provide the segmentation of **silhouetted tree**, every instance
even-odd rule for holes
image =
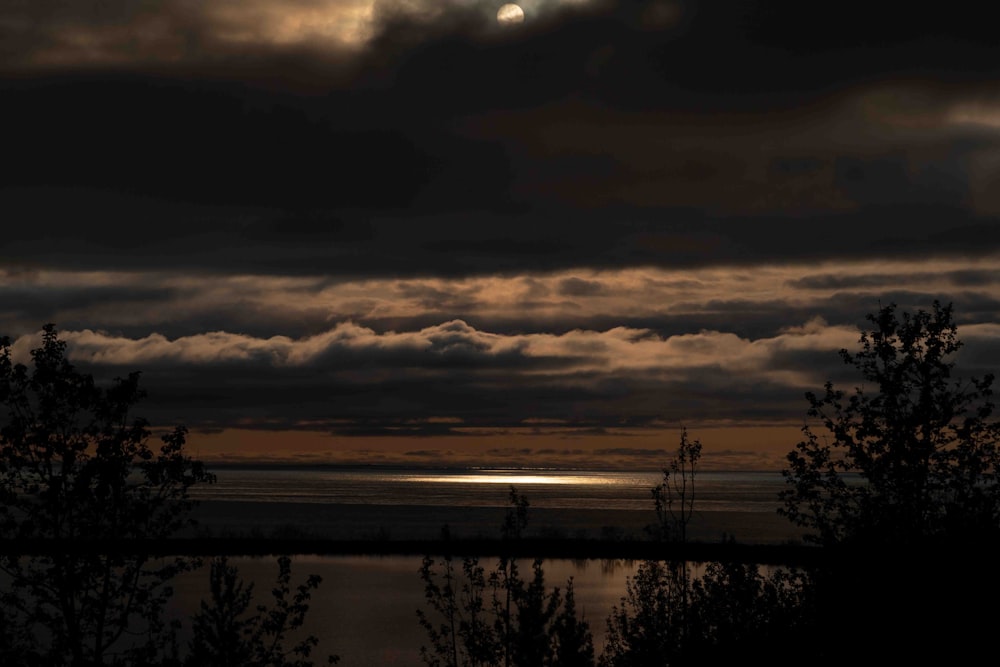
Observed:
[[[634,576],[627,580],[625,594],[608,616],[604,650],[598,663],[603,667],[662,667],[666,665],[691,665],[724,664],[737,659],[746,660],[753,655],[765,655],[771,664],[783,663],[781,656],[771,654],[779,647],[787,649],[794,632],[812,619],[800,616],[808,610],[809,589],[805,575],[794,570],[776,569],[766,576],[756,564],[709,562],[698,576],[688,562],[681,560],[648,560],[640,563]],[[703,445],[697,440],[691,441],[684,430],[676,454],[663,471],[663,482],[652,489],[657,521],[649,532],[668,543],[681,544],[687,542],[687,526],[694,515],[695,479]]]
[[[702,447],[700,440],[689,440],[687,430],[683,428],[679,445],[674,457],[662,471],[663,481],[651,490],[658,522],[654,529],[658,538],[682,543],[687,541],[687,527],[694,512],[696,471],[701,457]]]
[[[689,592],[682,594],[676,568],[666,561],[643,561],[626,584],[626,593],[608,617],[604,650],[599,661],[600,667],[662,667],[666,665],[716,665],[765,657],[768,664],[783,664],[803,660],[790,649],[801,641],[798,634],[812,631],[811,584],[801,571],[778,568],[765,575],[757,564],[707,562],[701,575],[690,573]]]
[[[594,667],[595,657],[592,635],[588,621],[577,615],[573,578],[571,577],[567,582],[566,588],[561,609],[553,622],[551,630],[552,640],[552,655],[547,665],[554,667]]]
[[[803,660],[792,648],[803,644],[813,631],[815,618],[813,582],[805,571],[781,567],[764,574],[758,564],[727,562],[707,562],[702,574],[693,580],[688,620],[689,627],[680,664],[729,664],[737,660],[745,661],[752,656],[766,657],[769,664],[798,664]],[[812,646],[810,658],[817,658],[817,650]]]
[[[273,606],[257,605],[253,614],[248,614],[253,595],[253,584],[244,584],[235,565],[231,566],[225,556],[213,559],[210,570],[210,602],[203,602],[193,621],[189,655],[185,663],[186,667],[241,667],[247,665],[258,667],[312,667],[311,652],[318,644],[318,638],[310,635],[287,647],[288,638],[302,627],[308,610],[311,593],[321,582],[319,575],[311,575],[291,593],[291,559],[282,555],[278,560],[279,573],[272,592]],[[331,654],[327,659],[327,664],[335,664],[340,658]]]
[[[831,627],[851,617],[851,628],[831,650],[831,662],[851,656],[862,646],[873,661],[969,663],[989,645],[984,641],[993,631],[991,616],[980,611],[984,604],[992,605],[1000,591],[994,556],[1000,531],[1000,422],[993,419],[992,375],[964,380],[953,378],[954,356],[961,347],[951,308],[935,301],[931,312],[899,313],[894,303],[867,317],[872,329],[861,332],[859,352],[840,351],[844,362],[856,369],[860,380],[850,393],[826,383],[822,395],[808,393],[809,416],[817,419],[825,432],[821,438],[807,425],[804,438],[789,455],[781,513],[808,530],[807,540],[837,549],[837,558],[816,572],[817,627]]]
[[[430,667],[476,667],[499,665],[502,650],[493,625],[488,616],[486,595],[487,587],[485,571],[476,557],[465,557],[462,562],[462,578],[456,572],[453,559],[446,555],[438,561],[428,555],[424,557],[420,571],[429,611],[417,610],[418,619],[428,636],[430,647],[421,646],[421,658]]]
[[[531,580],[522,577],[517,559],[502,554],[488,576],[476,557],[463,558],[461,576],[456,570],[452,558],[446,555],[439,560],[425,556],[420,572],[424,584],[428,610],[417,610],[419,622],[427,633],[431,645],[421,647],[422,660],[431,667],[571,667],[593,665],[593,648],[589,625],[577,616],[571,581],[567,587],[567,595],[564,599],[558,588],[548,589],[544,577],[543,560],[533,560]],[[529,502],[511,486],[508,506],[501,532],[504,542],[521,539],[527,525]]]
[[[198,612],[193,619],[192,628],[193,633],[187,664],[191,666],[214,665],[221,667],[238,667],[250,663],[252,652],[246,637],[252,632],[252,620],[246,616],[252,598],[253,584],[246,585],[239,575],[237,568],[228,565],[228,561],[224,556],[212,560],[210,567],[210,601],[202,601]]]
[[[0,655],[5,665],[38,659],[46,664],[99,665],[109,663],[156,664],[162,647],[171,643],[172,628],[162,614],[171,593],[169,580],[195,563],[185,558],[151,559],[138,549],[99,553],[95,546],[119,547],[128,540],[168,538],[189,523],[190,486],[214,480],[201,464],[184,453],[186,430],[180,426],[164,436],[157,452],[149,447],[150,430],[146,421],[132,416],[131,409],[144,395],[136,372],[101,389],[90,375],[78,372],[65,357],[65,345],[51,324],[44,327],[41,347],[31,351],[32,367],[13,362],[10,339],[0,338],[0,403],[7,410],[0,433],[0,538],[9,541],[66,540],[65,552],[28,557],[5,552],[0,557],[0,570],[9,583],[0,592],[4,626]]]
[[[603,667],[643,667],[662,666],[678,656],[684,645],[690,608],[691,570],[687,561],[654,561],[641,561],[634,576],[626,581],[626,591],[619,604],[614,606],[608,618],[604,649],[599,664]],[[702,449],[701,441],[691,440],[684,429],[676,453],[663,471],[663,481],[651,490],[658,522],[649,528],[654,538],[675,543],[687,542],[687,527],[693,515],[695,494],[695,479]]]
[[[553,623],[558,614],[562,601],[559,589],[547,590],[542,559],[535,559],[532,564],[532,578],[527,581],[517,580],[512,592],[516,615],[512,633],[509,639],[509,653],[507,664],[520,666],[552,664],[554,651],[552,643]],[[510,627],[509,623],[503,625]]]
[[[992,419],[992,375],[966,380],[952,379],[952,355],[961,348],[951,308],[935,301],[931,312],[902,313],[900,318],[894,303],[867,317],[873,328],[860,334],[860,352],[841,351],[842,359],[860,373],[859,383],[850,393],[836,388],[828,381],[822,394],[807,393],[810,417],[817,418],[827,434],[821,438],[808,426],[802,428],[806,438],[788,456],[788,467],[783,473],[789,486],[781,494],[785,506],[779,512],[809,531],[806,539],[826,545],[848,542],[903,544],[931,537],[968,538],[995,535],[1000,524],[1000,485],[997,478],[1000,461],[1000,422]],[[847,473],[859,473],[861,481],[853,483]]]
[[[518,629],[515,624],[518,620],[515,608],[524,592],[525,584],[520,575],[517,560],[503,553],[489,579],[494,592],[493,605],[496,618],[496,632],[502,648],[503,666],[509,667],[513,664],[518,653],[517,639]],[[529,502],[526,497],[518,494],[512,485],[509,490],[508,506],[501,532],[502,540],[507,541],[519,540],[527,526]]]
[[[634,576],[626,580],[626,591],[619,604],[614,606],[608,617],[604,648],[598,663],[602,667],[664,667],[677,655],[680,645],[679,631],[680,625],[676,617],[680,608],[676,585],[675,570],[664,561],[648,560],[640,563]]]
[[[664,469],[662,482],[651,490],[658,522],[658,532],[661,539],[682,544],[687,542],[687,528],[694,514],[696,473],[701,456],[702,446],[700,440],[689,440],[686,428],[682,432],[675,455]],[[675,599],[672,623],[673,631],[679,634],[681,644],[688,630],[687,614],[692,580],[689,562],[682,560],[672,560],[667,563],[670,573],[670,593]]]

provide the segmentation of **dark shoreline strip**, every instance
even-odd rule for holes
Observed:
[[[798,544],[745,544],[734,542],[700,542],[674,543],[643,540],[613,540],[558,538],[525,538],[507,541],[499,539],[401,540],[374,539],[366,540],[339,540],[315,538],[199,537],[156,540],[58,540],[48,539],[0,540],[0,556],[77,556],[111,554],[145,555],[152,557],[179,556],[259,556],[300,555],[388,557],[397,556],[507,557],[576,560],[647,560],[738,563],[763,565],[810,566],[887,563],[928,562],[936,558],[945,563],[972,565],[996,562],[1000,557],[1000,542],[952,543],[931,542],[918,545],[887,547],[821,547]]]
[[[153,556],[262,556],[286,554],[294,555],[363,556],[467,556],[594,560],[598,559],[715,561],[783,565],[815,565],[830,556],[825,550],[810,546],[724,543],[660,543],[648,541],[573,539],[524,539],[513,541],[490,539],[424,540],[356,540],[249,538],[177,538],[165,540],[134,540],[114,542],[93,540],[0,540],[0,553],[8,555],[43,556],[111,554],[139,554]]]

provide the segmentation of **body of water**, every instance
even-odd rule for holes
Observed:
[[[589,471],[535,470],[363,468],[359,469],[289,468],[215,469],[219,481],[213,485],[197,487],[198,496],[204,499],[288,503],[496,507],[506,505],[508,487],[513,486],[539,508],[647,510],[651,508],[651,489],[662,481],[662,473],[647,471]],[[695,482],[696,501],[699,511],[772,511],[778,506],[777,493],[785,485],[779,472],[698,472]]]
[[[511,486],[530,501],[528,534],[579,537],[642,537],[655,518],[651,489],[662,481],[662,474],[654,471],[591,471],[365,468],[241,468],[217,467],[218,483],[197,489],[199,521],[215,534],[305,534],[339,538],[435,538],[446,524],[454,537],[498,537]],[[320,637],[319,655],[339,653],[342,665],[418,667],[425,636],[415,612],[425,605],[418,557],[298,556],[293,559],[293,579],[303,581],[308,574],[320,574],[324,581],[314,595],[305,631]],[[717,540],[729,535],[746,542],[777,542],[795,538],[797,532],[776,512],[784,482],[778,472],[712,472],[699,472],[695,481],[695,513],[689,527],[692,539]],[[625,591],[626,578],[632,575],[637,564],[625,561],[551,560],[545,562],[546,582],[563,589],[572,576],[579,610],[592,627],[597,654],[602,649],[606,618]],[[278,567],[272,558],[233,558],[247,580],[255,583],[259,601],[266,601]],[[174,603],[179,614],[193,613],[208,592],[207,569],[181,578]],[[522,562],[523,572],[529,573],[530,562]],[[482,559],[488,569],[494,562]]]
[[[313,535],[338,538],[435,538],[446,524],[454,537],[497,537],[512,486],[529,501],[529,534],[574,537],[642,537],[646,526],[656,521],[651,489],[662,481],[662,473],[647,471],[603,471],[353,468],[274,468],[265,469],[217,468],[218,483],[196,489],[196,497],[203,502],[198,517],[205,527],[218,534],[293,534],[298,531]],[[694,488],[695,515],[690,525],[694,539],[714,540],[732,534],[742,541],[759,542],[785,541],[797,534],[786,520],[777,515],[778,493],[785,485],[779,472],[717,472],[698,472]]]
[[[417,609],[427,609],[419,569],[422,561],[420,557],[299,556],[293,558],[292,573],[293,584],[302,583],[310,573],[320,575],[323,581],[312,597],[303,633],[315,635],[321,641],[315,652],[316,665],[326,664],[325,656],[334,653],[340,655],[342,667],[420,667],[420,647],[428,643],[425,632],[418,624]],[[626,578],[634,573],[635,563],[620,561],[584,561],[550,560],[544,562],[545,576],[549,588],[558,587],[564,591],[567,580],[572,576],[578,613],[590,624],[595,640],[595,651],[599,654],[603,645],[606,617],[624,592]],[[278,570],[275,560],[270,558],[231,558],[230,562],[238,566],[245,581],[254,582],[254,602],[269,603],[271,589]],[[197,611],[200,601],[208,596],[208,569],[206,565],[201,571],[185,575],[176,582],[173,609],[184,619]],[[520,564],[524,576],[530,576],[531,563],[523,560]],[[491,559],[481,559],[488,571],[496,562]],[[456,568],[461,570],[461,562],[456,560]]]

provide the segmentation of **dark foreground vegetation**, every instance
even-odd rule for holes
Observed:
[[[142,397],[138,373],[102,388],[67,362],[64,344],[49,325],[29,367],[12,362],[9,340],[0,339],[0,401],[6,409],[0,432],[0,665],[264,665],[304,667],[315,664],[317,639],[300,632],[318,576],[294,584],[288,553],[424,555],[419,573],[426,597],[414,620],[424,629],[423,663],[431,667],[505,667],[714,665],[735,662],[798,665],[969,662],[991,652],[1000,590],[1000,423],[993,416],[992,377],[953,379],[953,356],[960,346],[950,307],[935,303],[930,312],[900,313],[892,305],[871,316],[858,351],[841,353],[859,377],[850,391],[827,383],[822,392],[808,395],[810,424],[788,459],[780,513],[806,532],[804,545],[706,544],[687,539],[694,512],[701,444],[684,434],[650,501],[656,517],[642,542],[526,538],[530,502],[512,487],[505,519],[495,540],[442,539],[429,541],[283,539],[179,537],[190,523],[190,487],[213,482],[212,474],[185,454],[185,429],[168,432],[154,451],[149,426],[129,412]],[[544,575],[546,558],[625,558],[641,561],[604,625],[605,645],[594,647],[591,623],[576,606],[572,579],[551,584]],[[210,593],[191,619],[166,619],[163,610],[176,576],[200,566],[206,557]],[[268,595],[260,596],[226,558],[235,555],[274,555],[277,580]],[[850,483],[847,473],[860,473],[862,483]]]
[[[192,640],[180,647],[180,623],[164,614],[174,578],[201,565],[200,559],[170,549],[146,550],[144,545],[164,544],[190,523],[190,487],[215,481],[202,464],[185,455],[186,430],[179,427],[162,436],[159,450],[151,449],[149,425],[129,412],[143,396],[137,372],[102,389],[91,376],[77,372],[65,357],[65,345],[51,325],[45,328],[41,347],[32,351],[32,368],[12,362],[9,339],[0,339],[0,401],[7,411],[0,433],[0,641],[0,665],[71,665],[75,667],[106,665],[219,666],[242,665],[308,667],[316,638],[289,639],[303,623],[311,592],[321,583],[314,577],[293,586],[288,557],[278,558],[276,579],[269,602],[253,601],[253,585],[245,584],[223,556],[213,558],[209,570],[211,594],[188,624]]]
[[[465,556],[458,568],[450,558],[426,559],[422,574],[434,623],[421,611],[430,642],[424,654],[427,665],[600,665],[606,667],[755,663],[772,664],[964,664],[991,650],[1000,580],[996,565],[1000,540],[1000,424],[992,418],[992,378],[952,379],[952,356],[960,347],[950,308],[935,303],[932,311],[898,314],[892,305],[869,317],[873,329],[862,334],[858,353],[842,352],[843,360],[858,372],[858,384],[849,393],[827,383],[822,394],[808,394],[809,416],[819,422],[820,432],[805,426],[803,439],[789,455],[781,513],[803,529],[815,552],[779,547],[771,560],[740,558],[734,544],[730,553],[684,552],[695,501],[695,480],[701,445],[684,436],[652,497],[657,519],[649,535],[666,553],[642,561],[607,621],[603,652],[595,660],[571,601],[572,583],[546,590],[541,559],[525,577],[505,558],[491,572],[484,572],[475,556]],[[519,525],[527,504],[512,491],[508,525]],[[568,652],[562,627],[576,627]],[[862,483],[849,483],[848,473],[860,473]]]

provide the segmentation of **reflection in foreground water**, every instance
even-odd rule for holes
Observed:
[[[293,585],[303,581],[310,574],[319,574],[324,580],[313,597],[303,632],[320,638],[315,656],[337,653],[345,667],[387,665],[410,667],[422,666],[419,651],[427,639],[417,620],[416,610],[424,606],[423,584],[419,577],[420,557],[355,557],[295,556],[292,565]],[[544,563],[547,586],[563,589],[568,578],[573,577],[578,610],[590,624],[598,653],[603,643],[606,616],[624,593],[626,578],[634,573],[634,565],[629,562],[551,560]],[[186,575],[176,581],[173,611],[184,616],[192,615],[208,593],[207,563],[200,571]],[[231,564],[237,565],[246,581],[255,583],[255,599],[263,601],[267,598],[277,572],[275,558],[230,558]],[[488,569],[495,565],[495,559],[483,559],[482,564]],[[526,572],[530,569],[530,561],[522,564]],[[317,660],[315,664],[323,664],[326,658]]]

